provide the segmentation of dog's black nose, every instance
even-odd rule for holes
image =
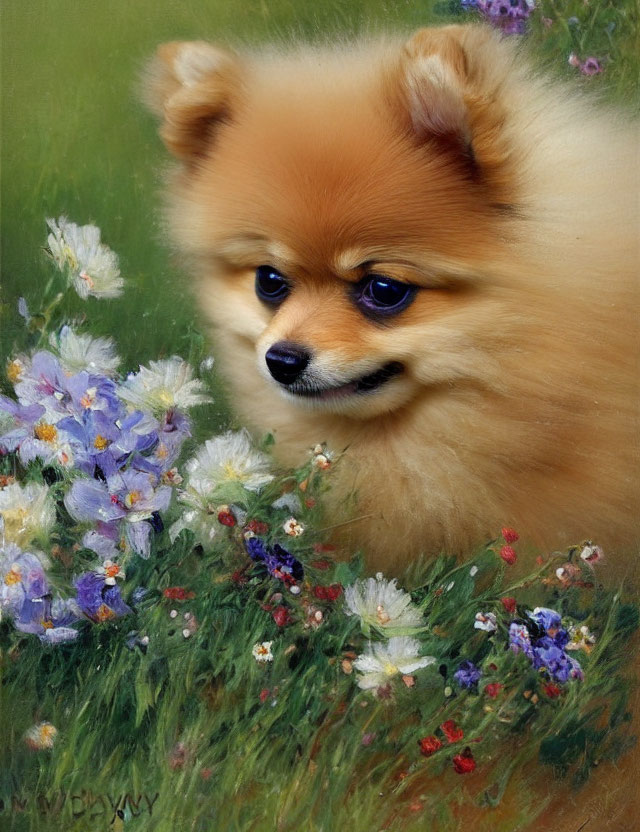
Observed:
[[[311,356],[309,352],[297,344],[285,341],[280,341],[271,346],[265,355],[265,359],[270,372],[274,379],[284,385],[291,385],[298,379],[310,361]]]

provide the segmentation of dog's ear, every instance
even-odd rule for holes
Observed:
[[[513,156],[505,129],[506,116],[498,94],[499,85],[505,83],[513,66],[513,49],[486,26],[453,26],[419,30],[403,47],[399,67],[400,77],[395,76],[395,106],[399,103],[409,130],[421,141],[434,141],[460,154],[478,175],[497,189],[504,189],[510,180],[504,164]]]
[[[457,138],[464,143],[470,141],[470,133],[467,109],[465,102],[465,89],[467,85],[467,56],[461,44],[449,27],[440,29],[421,29],[405,44],[401,61],[401,69],[403,85],[413,129],[420,138],[432,136]]]
[[[232,53],[201,41],[188,42],[172,42],[161,45],[143,75],[143,98],[148,107],[163,120],[159,133],[170,152],[183,161],[190,162],[204,153],[219,124],[230,117],[234,100],[241,85],[241,71],[239,59]]]

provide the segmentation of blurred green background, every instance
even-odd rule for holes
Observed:
[[[65,214],[80,225],[92,221],[101,227],[104,241],[118,253],[128,289],[120,300],[106,301],[70,299],[69,316],[86,314],[91,332],[115,336],[127,371],[150,359],[178,353],[197,362],[207,353],[204,328],[188,290],[188,279],[164,243],[159,210],[163,172],[168,162],[153,121],[136,99],[136,81],[142,66],[160,41],[203,37],[240,46],[292,38],[314,39],[381,29],[415,28],[426,23],[471,19],[454,0],[168,0],[6,0],[2,5],[2,292],[0,350],[2,358],[19,348],[24,337],[23,323],[16,313],[17,298],[24,295],[33,310],[50,269],[41,251],[47,237],[44,217]],[[544,1],[532,16],[528,39],[541,62],[558,75],[576,76],[576,83],[602,91],[621,102],[632,103],[637,89],[637,3],[633,0],[601,2],[578,0]],[[211,431],[228,420],[228,408],[214,372],[208,380],[214,391],[216,403],[201,416],[198,432]],[[566,62],[572,50],[582,59],[592,54],[603,62],[603,74],[585,79]]]

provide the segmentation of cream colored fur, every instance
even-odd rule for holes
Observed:
[[[151,104],[164,116],[163,137],[183,163],[173,178],[168,201],[169,227],[178,250],[189,258],[239,416],[258,433],[274,432],[276,453],[285,464],[298,464],[318,441],[342,456],[332,472],[333,523],[364,517],[335,531],[346,553],[362,545],[372,567],[393,569],[425,552],[466,552],[510,524],[535,546],[557,548],[592,537],[625,563],[637,556],[640,509],[638,445],[639,383],[638,128],[613,110],[599,107],[576,89],[541,79],[518,48],[481,26],[423,30],[408,41],[392,39],[235,57],[199,43],[191,61],[188,44],[167,46],[152,71]],[[405,373],[365,399],[314,408],[293,403],[268,376],[263,353],[282,338],[303,342],[315,351],[321,371],[340,381],[364,374],[394,360],[404,363]],[[341,286],[354,278],[346,264],[363,256],[410,272],[424,288],[408,311],[381,328],[366,321],[344,299]],[[255,298],[253,271],[262,264],[274,265],[294,277],[296,289],[275,314]],[[476,179],[465,169],[464,148],[469,139],[475,155]]]

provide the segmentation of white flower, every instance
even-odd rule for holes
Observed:
[[[582,649],[589,653],[595,644],[596,642],[596,638],[586,625],[577,628],[573,626],[569,628],[570,641],[566,645],[566,650],[577,650]]]
[[[357,615],[366,626],[389,631],[408,628],[420,628],[424,623],[422,613],[413,605],[410,595],[396,586],[396,579],[389,581],[383,578],[382,573],[377,573],[376,577],[358,581],[345,589],[345,611],[347,615]]]
[[[258,662],[265,663],[273,660],[273,655],[271,650],[272,640],[267,642],[257,643],[252,647],[252,654]]]
[[[55,522],[55,509],[50,497],[48,487],[34,483],[29,483],[23,487],[16,482],[0,489],[0,540],[2,544],[13,543],[23,547],[28,545],[33,538],[45,538]]]
[[[304,533],[305,529],[304,525],[298,522],[294,517],[290,517],[283,525],[283,529],[287,535],[296,537],[300,536]]]
[[[53,748],[54,742],[58,731],[50,722],[42,722],[33,726],[25,733],[24,738],[28,746],[34,750],[41,750]]]
[[[497,631],[497,620],[495,614],[490,612],[486,613],[479,613],[476,614],[475,619],[474,628],[489,632]]]
[[[48,236],[48,243],[50,252],[59,269],[68,272],[70,282],[82,299],[86,299],[90,296],[101,298],[111,298],[119,296],[122,292],[123,282],[119,271],[117,255],[107,246],[100,242],[100,229],[93,225],[80,226],[70,222],[63,216],[56,221],[52,219],[46,219],[51,232]]]
[[[600,561],[604,558],[604,550],[599,546],[588,542],[583,548],[580,554],[581,559],[590,565],[592,565]]]
[[[263,453],[253,449],[250,437],[246,429],[235,432],[228,432],[205,442],[198,450],[195,457],[187,465],[189,485],[201,493],[211,492],[222,483],[236,482],[249,491],[257,492],[265,485],[273,480],[273,475],[269,471],[270,458]]]
[[[138,373],[129,375],[119,389],[120,397],[136,408],[149,409],[159,416],[174,408],[187,409],[193,406],[211,402],[210,397],[204,393],[205,387],[202,381],[193,378],[193,368],[179,356],[172,356],[172,358],[149,362],[149,367],[141,366]]]
[[[95,570],[97,574],[104,575],[105,577],[105,584],[112,586],[116,584],[116,579],[125,579],[125,573],[120,565],[110,560],[105,560],[103,564]]]
[[[120,360],[115,351],[115,344],[111,338],[96,337],[86,334],[74,332],[72,328],[66,325],[57,333],[52,333],[49,339],[50,345],[59,356],[61,364],[66,372],[73,374],[86,370],[92,373],[115,376]]]
[[[313,453],[312,466],[320,470],[326,470],[331,466],[333,455],[320,444],[314,447]]]
[[[475,565],[471,567],[471,568],[469,571],[470,576],[473,577],[479,572],[478,567]]]
[[[358,686],[362,689],[370,689],[384,685],[390,678],[398,674],[407,675],[436,662],[435,657],[425,656],[418,656],[420,644],[417,640],[406,637],[393,637],[385,644],[377,643],[369,644],[368,651],[357,658],[353,665],[362,675],[358,681]]]

